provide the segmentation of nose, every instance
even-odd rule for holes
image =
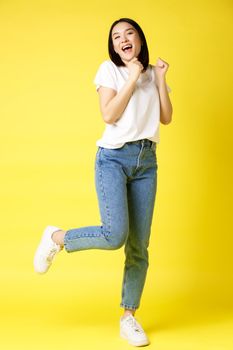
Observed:
[[[127,41],[127,38],[125,34],[122,34],[122,37],[121,42],[123,42]]]

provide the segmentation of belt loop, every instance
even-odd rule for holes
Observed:
[[[152,143],[151,142],[151,147],[154,151],[156,148],[156,142],[151,141]]]

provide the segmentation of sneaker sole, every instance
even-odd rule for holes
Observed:
[[[135,342],[131,340],[129,340],[127,336],[122,332],[120,332],[120,337],[128,341],[129,344],[135,346],[146,346],[150,344],[150,342],[148,341]]]

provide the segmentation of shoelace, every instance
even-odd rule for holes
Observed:
[[[44,253],[45,258],[46,256],[46,260],[48,263],[52,263],[51,262],[55,254],[59,251],[58,247],[54,246],[53,248],[49,249],[49,251]]]
[[[51,262],[54,256],[57,252],[58,251],[57,248],[55,248],[55,247],[51,249],[47,258],[47,261],[50,262]]]
[[[125,322],[131,327],[132,327],[135,332],[145,333],[144,332],[143,330],[137,322],[135,318],[131,317],[130,317],[128,318],[127,318]]]

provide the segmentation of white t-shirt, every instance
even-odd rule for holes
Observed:
[[[145,73],[142,73],[137,81],[135,89],[125,109],[120,118],[112,124],[106,124],[105,130],[101,138],[96,143],[97,146],[113,149],[122,147],[126,142],[139,140],[146,138],[159,144],[160,110],[160,105],[158,89],[155,83],[155,75],[150,63]],[[128,79],[128,68],[125,66],[117,66],[110,60],[105,60],[100,66],[94,79],[94,84],[96,84],[96,91],[101,86],[111,88],[119,92]],[[171,88],[167,85],[168,92],[171,92]]]

